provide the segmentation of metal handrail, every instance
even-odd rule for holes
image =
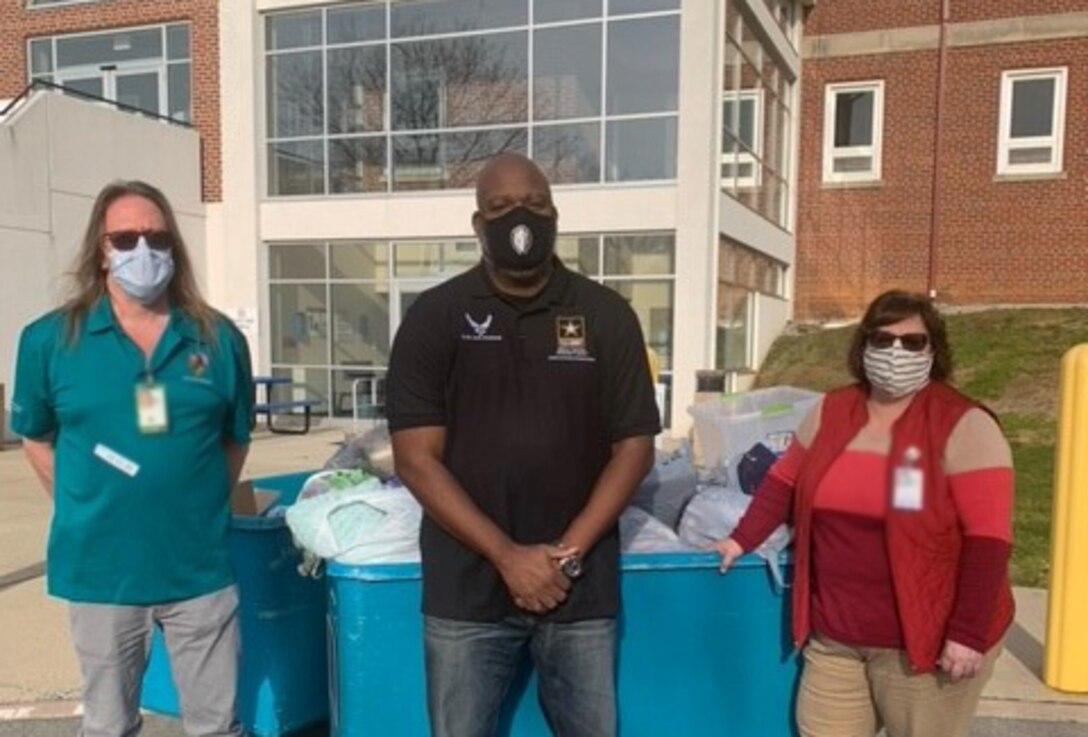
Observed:
[[[134,113],[189,129],[193,128],[192,124],[113,100],[95,95],[73,88],[40,79],[35,79],[28,85],[0,111],[0,118],[4,118],[19,104],[28,97],[37,88],[45,88],[82,98],[94,102],[108,104],[119,110]]]

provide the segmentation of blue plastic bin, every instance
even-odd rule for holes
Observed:
[[[283,518],[236,517],[231,521],[230,548],[240,595],[240,623],[243,652],[240,677],[239,709],[241,720],[248,733],[260,737],[278,737],[328,720],[328,698],[326,632],[326,589],[324,581],[303,578],[295,571],[300,559]],[[150,711],[173,716],[179,715],[178,701],[161,634],[156,630],[142,693],[142,707]],[[257,489],[280,491],[279,503],[293,503],[310,472],[255,480]]]
[[[680,554],[624,555],[621,578],[623,603],[618,661],[618,696],[621,737],[661,737],[665,735],[706,735],[748,737],[794,736],[793,709],[799,666],[788,640],[788,593],[775,588],[764,560],[746,556],[725,577],[718,575],[716,554]],[[331,734],[335,737],[370,737],[428,735],[423,669],[420,570],[418,565],[331,566],[328,570],[330,638]],[[516,687],[501,733],[513,737],[550,737],[537,701],[535,684],[527,674]],[[792,572],[784,559],[784,572]]]

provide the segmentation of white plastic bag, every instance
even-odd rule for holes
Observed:
[[[330,474],[343,474],[342,470],[318,474],[308,480],[304,488],[314,493],[291,506],[286,512],[286,520],[298,547],[320,558],[347,564],[418,562],[419,558],[418,536],[422,513],[418,503],[403,486],[385,487],[377,478],[367,477],[362,483],[346,488],[336,488],[336,482]]]
[[[621,515],[619,522],[621,551],[625,553],[643,553],[674,552],[687,549],[676,533],[670,527],[639,507],[628,507]]]
[[[697,491],[697,481],[696,470],[691,458],[690,450],[686,444],[670,456],[659,452],[653,468],[632,496],[631,505],[642,509],[651,514],[671,529],[675,530],[680,521],[684,508]]]
[[[749,507],[753,498],[736,489],[713,486],[702,487],[687,505],[679,527],[679,537],[686,544],[700,548],[729,537],[737,526]],[[776,528],[766,540],[753,552],[767,561],[776,583],[781,587],[786,586],[778,562],[779,554],[787,548],[792,539],[792,530],[784,524]]]

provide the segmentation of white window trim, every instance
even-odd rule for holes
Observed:
[[[1000,100],[997,162],[997,174],[1002,175],[1039,174],[1061,173],[1063,167],[1063,147],[1068,67],[1008,70],[1002,72]],[[1055,80],[1051,135],[1013,138],[1011,134],[1013,91],[1016,82],[1051,78]],[[1009,161],[1010,153],[1016,150],[1043,147],[1051,147],[1051,160],[1046,163],[1032,163],[1014,164]]]
[[[823,165],[823,182],[835,182],[880,181],[882,174],[882,150],[884,111],[884,79],[856,82],[827,84],[825,90]],[[836,102],[839,93],[874,92],[873,113],[873,145],[862,146],[838,147],[834,146]],[[834,171],[834,164],[837,159],[858,156],[871,156],[872,166],[868,171],[838,172]]]
[[[763,90],[760,88],[723,91],[721,98],[724,107],[725,102],[742,103],[746,101],[754,101],[752,152],[740,151],[735,153],[722,151],[720,164],[735,166],[734,172],[741,165],[751,165],[752,175],[747,177],[736,176],[734,180],[737,189],[758,188],[762,183],[762,134]],[[738,105],[738,123],[740,118],[740,109]],[[729,180],[723,179],[723,186]]]

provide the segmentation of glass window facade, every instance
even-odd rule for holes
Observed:
[[[610,0],[607,11],[602,0],[550,0],[531,4],[526,0],[377,0],[370,2],[270,14],[265,17],[268,191],[271,196],[344,194],[470,187],[483,161],[497,153],[515,151],[534,157],[556,184],[665,180],[675,179],[679,60],[679,4],[677,0]]]
[[[718,368],[725,370],[746,370],[753,367],[754,359],[751,343],[754,301],[757,295],[785,298],[785,264],[728,238],[721,237],[719,241],[719,261],[717,307],[716,362]]]
[[[727,4],[721,108],[722,118],[721,187],[724,192],[757,212],[778,226],[785,228],[789,226],[791,146],[793,85],[779,61],[769,52],[753,29],[753,19],[737,0],[729,0]]]
[[[70,89],[111,100],[137,109],[183,122],[191,121],[191,56],[189,23],[122,29],[86,34],[78,34],[31,39],[29,43],[29,66],[31,79],[40,79],[58,84]]]
[[[470,240],[437,241],[322,241],[273,243],[267,246],[268,292],[270,311],[270,356],[273,373],[291,378],[298,394],[322,400],[331,417],[382,417],[385,375],[393,336],[409,306],[423,291],[475,265],[479,259],[478,245]],[[562,235],[557,242],[557,253],[568,267],[614,289],[628,300],[639,319],[648,347],[656,353],[665,385],[670,382],[672,362],[675,240],[672,233],[608,234]]]

